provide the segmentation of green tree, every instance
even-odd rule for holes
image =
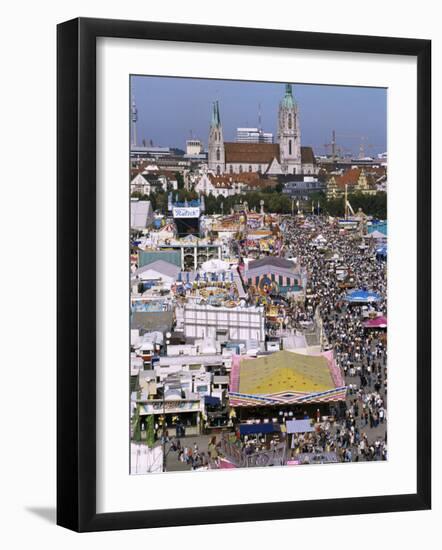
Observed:
[[[183,176],[180,172],[176,172],[175,175],[177,181],[178,189],[183,189],[184,187],[184,180]]]
[[[205,197],[205,210],[208,215],[210,215],[221,212],[220,211],[220,207],[218,206],[218,202],[216,197],[211,194],[210,194]]]
[[[162,191],[154,194],[154,198],[152,202],[154,204],[155,202],[155,210],[157,210],[164,214],[167,214],[168,204],[168,197],[166,192]]]
[[[141,422],[140,415],[139,406],[138,404],[132,420],[133,426],[133,440],[137,442],[141,442]]]
[[[151,448],[154,446],[155,440],[154,415],[148,415],[147,420],[147,424],[146,441],[147,445]]]
[[[386,219],[387,215],[387,197],[385,192],[379,192],[375,195],[366,195],[362,193],[352,193],[348,195],[348,199],[354,211],[357,212],[360,207],[365,214],[382,219]],[[344,216],[344,197],[342,196],[335,199],[331,199],[324,201],[320,201],[321,207],[330,215],[336,217],[340,217]]]

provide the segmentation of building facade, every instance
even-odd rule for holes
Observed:
[[[237,129],[237,134],[236,141],[244,143],[273,143],[274,139],[273,134],[269,132],[263,132],[262,129],[256,128],[246,128],[242,127]]]
[[[197,139],[190,139],[186,141],[186,155],[190,156],[194,156],[201,155],[204,151],[203,145],[201,141]]]
[[[292,174],[317,174],[319,170],[311,147],[301,147],[301,133],[298,106],[293,96],[291,84],[286,84],[284,96],[279,105],[278,116],[278,144],[261,139],[251,140],[247,135],[243,136],[236,142],[224,142],[223,133],[218,100],[213,103],[211,124],[209,132],[208,165],[209,170],[216,174],[254,172],[271,175]]]
[[[264,325],[265,317],[263,306],[237,307],[232,308],[222,307],[216,307],[208,305],[186,304],[184,308],[184,334],[186,338],[217,338],[219,331],[227,331],[226,338],[231,341],[240,341],[255,340],[259,342],[263,342],[265,338],[265,329]]]

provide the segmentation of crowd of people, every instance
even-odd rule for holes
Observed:
[[[348,232],[324,217],[312,216],[305,220],[286,218],[281,228],[283,242],[280,252],[281,256],[295,259],[307,276],[305,299],[277,295],[268,297],[284,312],[284,326],[287,332],[305,334],[315,331],[321,349],[333,349],[335,359],[344,377],[347,390],[346,400],[330,406],[329,414],[323,417],[318,410],[313,419],[314,431],[295,434],[280,434],[287,447],[287,461],[308,455],[312,457],[331,456],[341,462],[387,460],[387,343],[385,330],[366,328],[366,321],[373,316],[386,316],[387,306],[386,263],[376,257],[374,245],[357,231]],[[196,443],[182,447],[179,439],[172,440],[170,450],[175,452],[178,460],[193,469],[218,467],[224,453],[215,437],[210,437],[201,451]],[[234,443],[245,456],[266,449],[270,451],[276,446],[262,440],[237,436]],[[379,297],[374,302],[354,303],[348,300],[348,292],[355,289],[373,292]],[[267,333],[271,335],[272,327],[267,326]],[[305,411],[300,417],[310,418]],[[298,413],[294,409],[290,414]]]
[[[380,330],[367,330],[364,323],[369,315],[386,315],[386,264],[376,259],[373,244],[363,244],[359,233],[349,234],[327,220],[319,217],[311,217],[307,228],[296,220],[286,220],[284,230],[284,251],[287,256],[296,258],[308,271],[308,291],[306,301],[292,306],[290,310],[291,325],[296,327],[306,322],[314,323],[319,319],[322,324],[324,344],[334,350],[337,364],[341,367],[348,389],[346,407],[337,409],[336,421],[312,433],[298,438],[294,445],[295,451],[300,452],[311,449],[336,451],[340,460],[347,461],[386,459],[387,453],[386,407],[387,385],[387,349],[385,332]],[[375,303],[363,306],[350,303],[346,298],[349,287],[375,292],[381,299]],[[319,247],[315,242],[315,237],[319,234],[324,238]],[[343,268],[346,274],[344,278],[337,275]]]
[[[194,441],[193,445],[186,444],[182,446],[180,438],[171,438],[170,445],[167,454],[171,453],[175,453],[176,459],[180,462],[189,466],[191,470],[206,469],[210,466],[216,468],[219,463],[219,454],[220,442],[217,442],[216,436],[212,436],[208,443],[206,451],[200,449],[198,443]]]

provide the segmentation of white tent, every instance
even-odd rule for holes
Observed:
[[[316,243],[321,243],[321,244],[326,242],[326,241],[325,237],[321,234],[319,234],[315,239],[314,237],[313,242]]]
[[[386,239],[386,235],[379,231],[376,230],[374,231],[368,235],[368,238],[379,239]]]
[[[204,272],[211,273],[219,273],[227,271],[229,268],[229,264],[219,259],[212,259],[203,263],[201,267]]]

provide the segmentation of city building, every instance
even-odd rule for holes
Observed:
[[[175,176],[172,177],[161,174],[157,171],[152,171],[144,170],[144,171],[136,174],[131,181],[130,188],[132,193],[140,193],[146,195],[160,191],[177,190],[178,184]]]
[[[255,340],[259,342],[264,342],[265,336],[265,319],[264,308],[260,306],[240,307],[242,306],[231,307],[218,307],[207,305],[192,304],[190,303],[185,305],[184,310],[184,334],[186,338],[216,338],[224,334],[229,341],[243,341]]]
[[[293,261],[278,257],[272,256],[267,256],[256,260],[249,262],[245,271],[245,278],[249,285],[253,285],[258,288],[262,289],[266,285],[270,287],[275,284],[279,287],[299,287],[301,290],[305,283],[305,276]]]
[[[205,195],[212,195],[215,197],[222,196],[227,197],[232,195],[239,194],[247,187],[247,183],[241,181],[241,176],[217,176],[210,174],[203,174],[197,183],[195,184],[194,189],[197,193]]]
[[[186,141],[186,155],[191,156],[196,156],[201,155],[204,151],[203,145],[201,141],[197,139],[190,139]]]
[[[154,158],[167,157],[171,155],[172,153],[169,147],[140,146],[136,145],[132,145],[130,150],[130,154],[131,160]]]
[[[361,193],[365,195],[374,195],[379,191],[386,189],[386,182],[387,176],[385,168],[374,168],[366,169],[357,167],[353,167],[343,172],[341,175],[331,174],[327,181],[326,190],[327,198],[335,198],[344,194],[347,187],[347,193]]]
[[[267,132],[263,132],[263,130],[258,128],[237,128],[237,134],[236,141],[242,143],[273,143],[274,139],[273,133]]]
[[[217,174],[251,172],[257,172],[271,175],[288,174],[316,174],[319,170],[311,147],[302,147],[298,106],[292,94],[292,87],[289,83],[285,85],[285,94],[279,105],[278,116],[278,143],[241,141],[235,142],[228,142],[224,140],[218,100],[213,103],[212,116],[209,134],[208,161],[209,169]]]
[[[300,179],[292,179],[284,183],[283,193],[293,197],[299,198],[307,200],[309,196],[313,193],[317,193],[323,191],[326,185],[319,181],[317,177],[311,176],[301,176]]]

